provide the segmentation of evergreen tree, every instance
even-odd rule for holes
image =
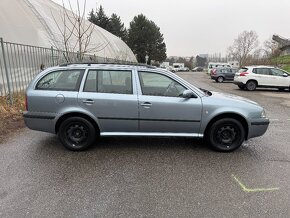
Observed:
[[[149,64],[151,60],[162,62],[166,59],[166,45],[164,42],[163,34],[160,33],[160,29],[154,22],[149,20],[142,14],[139,15],[134,17],[132,22],[130,23],[130,27],[128,31],[128,39],[127,43],[137,57],[138,62],[144,63],[146,62],[145,57],[147,54],[149,57]]]
[[[127,31],[125,27],[124,28],[124,23],[122,23],[120,18],[117,14],[113,13],[111,16],[109,24],[109,31],[113,34],[119,37],[124,41],[126,42],[127,40]]]
[[[102,6],[100,5],[99,9],[96,10],[96,13],[92,10],[89,15],[88,20],[98,26],[108,31],[110,31],[110,21],[108,17],[106,15]]]

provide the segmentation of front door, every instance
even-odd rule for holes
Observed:
[[[116,70],[112,71],[106,70],[89,70],[86,79],[83,90],[79,93],[78,100],[81,106],[92,113],[99,121],[101,133],[124,132],[138,132],[138,104],[136,90],[132,84],[134,78],[132,75],[132,71],[126,70]]]
[[[138,72],[142,94],[139,95],[139,109],[140,113],[139,118],[140,132],[165,133],[194,133],[198,134],[200,126],[202,105],[200,97],[186,99],[181,96],[183,92],[186,88],[182,85],[171,78],[162,74],[149,72]]]

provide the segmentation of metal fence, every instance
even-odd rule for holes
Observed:
[[[13,94],[23,93],[30,81],[40,72],[45,68],[61,64],[67,62],[65,56],[65,52],[60,50],[54,49],[53,47],[49,48],[40,47],[9,42],[5,42],[2,37],[0,40],[0,96],[9,96],[10,101],[11,105],[13,101]],[[117,60],[108,58],[100,57],[92,55],[85,55],[82,62],[92,62],[99,63],[112,62],[116,62]],[[78,53],[70,53],[69,55],[71,60],[78,62]]]

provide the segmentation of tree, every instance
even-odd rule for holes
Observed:
[[[62,42],[55,39],[51,39],[58,50],[63,50],[63,54],[67,62],[71,62],[75,61],[75,54],[77,54],[77,60],[82,61],[86,53],[98,52],[102,50],[107,46],[102,43],[95,43],[95,46],[90,45],[91,39],[94,29],[94,24],[86,22],[85,15],[86,0],[84,2],[83,8],[82,9],[79,3],[79,0],[77,0],[77,8],[74,14],[70,1],[68,0],[68,3],[71,11],[66,9],[63,2],[62,8],[62,12],[61,10],[60,15],[61,22],[58,21],[52,13],[52,17],[60,33]]]
[[[142,14],[134,17],[132,22],[131,20],[130,25],[128,32],[128,39],[127,43],[128,45],[136,55],[138,62],[145,63],[145,56],[148,55],[149,57],[149,64],[151,60],[162,62],[166,59],[166,45],[164,41],[163,34],[160,33],[160,29],[154,22],[149,20]]]
[[[96,9],[96,13],[95,14],[93,8],[92,10],[89,14],[88,20],[92,23],[108,31],[110,31],[110,21],[108,17],[106,15],[102,6],[101,4],[100,7]]]
[[[281,52],[280,53],[279,46],[278,42],[275,41],[271,38],[267,40],[264,43],[264,49],[267,54],[267,55],[269,58],[279,56]]]
[[[126,42],[127,40],[127,31],[119,16],[117,14],[113,13],[110,18],[109,21],[109,31],[113,34],[119,37],[124,41]]]
[[[207,58],[198,56],[196,56],[196,66],[201,67],[205,67],[206,66]]]
[[[244,66],[247,62],[249,58],[251,53],[258,45],[259,44],[258,39],[258,35],[253,31],[244,31],[238,35],[238,38],[234,39],[233,45],[228,48],[228,53],[231,58],[238,61],[240,67]]]

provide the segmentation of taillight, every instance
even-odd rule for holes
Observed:
[[[239,76],[245,76],[250,73],[247,72],[242,72],[242,74],[241,72]]]
[[[216,71],[218,70],[214,69],[211,71],[212,75],[216,75]]]
[[[28,110],[28,104],[27,95],[25,95],[25,108],[27,112]]]

